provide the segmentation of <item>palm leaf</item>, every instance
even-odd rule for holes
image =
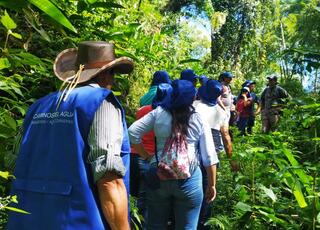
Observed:
[[[77,31],[70,22],[63,14],[51,1],[47,0],[28,0],[29,2],[41,10],[52,18],[59,23],[70,30],[74,32],[78,32]]]

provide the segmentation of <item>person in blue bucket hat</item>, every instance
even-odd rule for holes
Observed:
[[[153,76],[152,80],[151,85],[147,93],[142,96],[140,100],[140,106],[150,105],[151,104],[153,99],[155,96],[157,90],[157,86],[162,83],[166,83],[171,84],[171,80],[169,74],[164,70],[159,70],[154,73]]]
[[[166,155],[165,151],[166,142],[173,137],[177,137],[182,143],[186,143],[185,149],[188,155],[190,170],[187,179],[166,179],[162,177],[158,178],[159,182],[159,187],[151,189],[150,186],[147,191],[147,206],[148,212],[147,229],[166,229],[168,219],[171,214],[170,210],[173,209],[175,229],[196,229],[197,227],[200,210],[203,198],[208,202],[212,202],[215,198],[216,194],[216,164],[219,162],[216,153],[209,126],[194,109],[192,105],[196,91],[194,86],[190,81],[182,80],[174,80],[172,84],[173,89],[170,106],[165,105],[159,106],[148,114],[132,124],[129,128],[129,134],[131,143],[138,149],[141,156],[147,159],[148,156],[141,144],[141,136],[146,132],[153,129],[156,137],[156,147],[157,151],[154,157],[150,158],[150,168],[157,168],[159,166],[156,162],[162,162],[162,157]],[[204,193],[202,187],[202,174],[199,165],[200,165],[199,158],[201,158],[202,163],[206,170],[208,177],[208,184]]]
[[[12,186],[12,194],[17,195],[19,202],[13,206],[29,213],[10,212],[7,229],[75,229],[118,229],[120,225],[122,229],[130,229],[128,215],[128,203],[130,155],[130,146],[124,112],[121,105],[111,91],[115,73],[130,74],[133,70],[133,61],[128,57],[115,58],[114,44],[103,41],[83,41],[78,44],[78,48],[66,49],[59,54],[54,63],[54,74],[64,82],[60,90],[43,97],[31,105],[26,115],[23,126],[23,135],[14,173],[15,177]]]
[[[191,82],[191,84],[192,82],[195,87],[197,83],[197,79],[199,78],[194,72],[192,69],[183,69],[185,70],[181,71],[180,75],[180,79],[182,80],[186,80]]]

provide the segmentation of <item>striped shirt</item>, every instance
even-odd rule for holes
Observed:
[[[95,182],[99,180],[106,172],[114,172],[120,176],[124,176],[126,171],[125,167],[120,156],[123,136],[123,131],[121,110],[117,108],[115,103],[110,99],[112,97],[107,97],[102,103],[96,112],[89,132],[88,139],[88,144],[91,148],[87,157],[87,161],[91,166],[91,168]],[[96,84],[89,84],[90,86],[95,87],[100,87]]]

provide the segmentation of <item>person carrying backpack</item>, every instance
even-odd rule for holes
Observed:
[[[173,91],[170,103],[164,104],[158,107],[142,118],[132,124],[129,129],[129,135],[131,143],[142,157],[146,159],[150,158],[148,154],[141,143],[141,136],[145,133],[153,129],[156,137],[156,144],[157,150],[155,156],[150,159],[151,168],[156,169],[159,186],[147,189],[147,206],[148,212],[147,229],[166,229],[170,210],[174,209],[175,229],[196,229],[197,225],[202,201],[205,196],[206,202],[212,202],[216,196],[216,165],[219,161],[215,149],[209,126],[200,116],[195,110],[192,105],[196,93],[196,89],[191,82],[184,80],[176,80],[172,82]],[[206,170],[208,177],[208,184],[204,195],[202,187],[202,176],[200,168],[200,159]]]

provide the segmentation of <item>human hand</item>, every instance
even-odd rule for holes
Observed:
[[[216,197],[216,190],[215,186],[212,186],[208,185],[206,189],[205,196],[206,202],[209,203],[213,201]]]

